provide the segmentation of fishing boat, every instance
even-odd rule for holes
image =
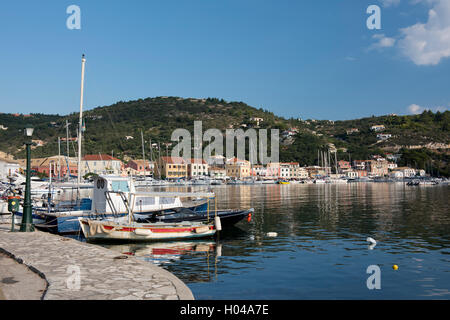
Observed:
[[[135,198],[141,196],[143,193],[135,192],[114,191],[114,193],[119,195],[128,213],[126,217],[120,217],[108,218],[98,217],[94,218],[80,217],[78,219],[83,234],[88,241],[122,240],[129,241],[152,241],[199,238],[213,236],[217,230],[222,230],[220,219],[216,214],[209,222],[195,221],[169,222],[144,223],[136,221],[134,215],[134,210]],[[203,196],[210,198],[212,193],[205,193]],[[168,199],[171,196],[165,195]]]
[[[185,208],[180,209],[168,210],[164,212],[156,212],[150,216],[146,216],[138,214],[134,214],[134,218],[139,222],[153,223],[156,222],[171,222],[194,221],[200,221],[207,222],[212,220],[213,216],[208,210],[204,211],[195,211]],[[220,217],[222,226],[231,226],[246,218],[249,223],[251,219],[255,209],[251,208],[246,210],[217,210],[214,215]]]
[[[213,236],[216,232],[216,227],[213,222],[209,223],[197,222],[161,223],[149,223],[127,222],[91,219],[80,217],[78,218],[83,234],[88,241],[109,240],[144,241],[167,240],[184,239],[188,239]]]

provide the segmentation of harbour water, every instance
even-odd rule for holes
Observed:
[[[400,183],[351,183],[353,184],[243,185],[213,187],[218,199],[218,208],[256,208],[251,222],[241,221],[232,229],[221,232],[219,239],[192,241],[166,242],[147,244],[103,245],[119,252],[134,255],[144,260],[160,265],[184,281],[192,291],[196,299],[450,299],[450,227],[449,186],[433,186],[413,187]],[[380,268],[380,289],[368,289],[367,282],[372,273],[367,273],[368,267],[374,265]],[[373,237],[378,243],[373,247],[366,241],[367,237]],[[393,265],[398,265],[398,270],[393,270]],[[193,190],[206,189],[199,186]]]

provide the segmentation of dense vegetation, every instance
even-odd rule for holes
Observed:
[[[141,129],[144,135],[147,158],[150,152],[149,143],[161,143],[162,153],[167,152],[164,143],[169,142],[172,132],[177,128],[184,128],[193,133],[194,120],[202,120],[203,132],[210,128],[216,128],[223,131],[232,126],[235,130],[244,124],[248,127],[255,126],[255,122],[250,120],[252,117],[263,118],[259,128],[278,128],[282,131],[291,128],[298,128],[298,134],[291,140],[287,140],[280,145],[280,161],[298,161],[302,165],[310,165],[317,164],[317,150],[327,150],[330,143],[338,149],[338,159],[367,159],[376,154],[398,153],[402,154],[399,164],[425,169],[437,175],[450,175],[449,150],[437,145],[432,146],[426,145],[432,143],[450,144],[450,112],[436,112],[426,111],[419,115],[407,116],[384,116],[342,121],[286,119],[279,117],[268,111],[254,108],[242,102],[228,102],[218,98],[198,99],[187,99],[175,97],[157,97],[126,102],[120,101],[113,105],[100,107],[84,112],[84,118],[86,129],[84,133],[83,152],[92,154],[107,153],[122,159],[142,157]],[[24,158],[23,141],[23,128],[28,122],[36,128],[32,139],[44,141],[45,145],[33,149],[33,157],[53,155],[58,153],[57,137],[66,137],[65,121],[71,122],[69,136],[75,138],[78,125],[78,112],[66,116],[37,114],[29,116],[6,114],[0,114],[0,124],[9,129],[0,131],[0,150],[14,155],[18,158]],[[375,133],[369,128],[374,125],[383,125],[387,128],[383,132],[393,136],[385,141],[378,141]],[[70,155],[74,156],[77,149],[76,142],[70,142]],[[66,155],[66,142],[61,144],[61,153]],[[358,132],[347,134],[349,128],[357,128]],[[416,149],[408,149],[412,144]]]

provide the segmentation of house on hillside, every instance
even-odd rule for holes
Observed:
[[[370,130],[376,132],[382,131],[385,130],[385,126],[383,125],[375,125],[371,126]]]

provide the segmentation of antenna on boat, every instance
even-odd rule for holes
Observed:
[[[78,144],[78,163],[77,184],[77,196],[81,195],[80,194],[81,171],[81,146],[83,122],[82,118],[83,108],[83,104],[84,82],[84,77],[85,63],[86,61],[84,53],[82,56],[82,63],[81,80],[81,84],[80,105],[79,125]]]

